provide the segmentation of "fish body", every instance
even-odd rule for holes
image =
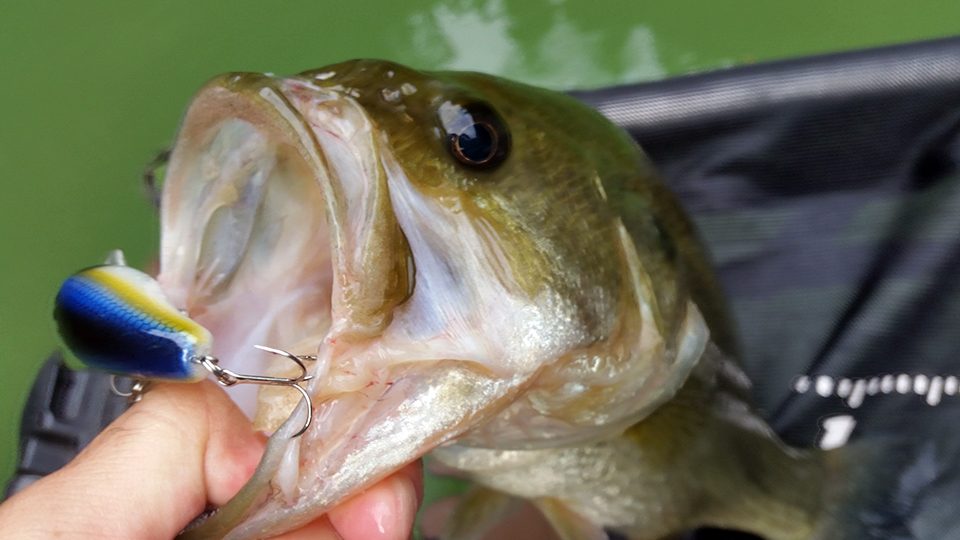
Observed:
[[[692,226],[637,145],[598,113],[566,96],[476,73],[429,73],[382,61],[355,60],[285,78],[238,72],[216,78],[202,89],[187,111],[168,168],[163,193],[160,285],[173,304],[215,335],[212,354],[251,374],[283,370],[250,353],[252,343],[273,343],[295,353],[316,355],[310,386],[314,420],[302,437],[290,438],[306,412],[305,404],[268,390],[234,396],[263,429],[275,430],[255,475],[231,502],[182,535],[186,538],[266,538],[297,527],[429,451],[480,485],[455,511],[446,533],[452,538],[478,538],[515,498],[533,501],[564,539],[602,538],[606,527],[636,539],[665,538],[704,524],[743,529],[774,539],[833,538],[825,508],[850,494],[828,488],[826,478],[845,478],[846,468],[834,454],[796,451],[783,445],[750,407],[746,380],[734,361],[736,348],[719,289]]]

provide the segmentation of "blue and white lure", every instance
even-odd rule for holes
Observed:
[[[149,381],[198,382],[211,373],[221,386],[231,386],[244,383],[293,387],[300,392],[307,404],[307,415],[304,425],[293,437],[300,436],[312,422],[312,405],[309,393],[299,384],[311,379],[303,362],[314,358],[295,355],[286,351],[258,345],[261,350],[288,358],[300,367],[301,375],[290,378],[238,374],[220,366],[217,358],[212,355],[212,335],[208,330],[176,308],[165,295],[157,282],[150,276],[125,264],[120,251],[108,257],[106,264],[84,269],[66,279],[56,296],[54,314],[62,339],[81,361],[90,367],[119,375],[132,377],[135,381],[130,397],[134,402],[139,398]]]

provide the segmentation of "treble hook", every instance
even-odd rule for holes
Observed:
[[[297,365],[301,371],[300,375],[296,377],[278,377],[244,374],[240,374],[219,365],[219,361],[215,356],[205,355],[196,360],[213,375],[221,386],[228,387],[238,384],[257,384],[269,386],[284,386],[296,389],[307,402],[307,415],[303,426],[291,438],[299,437],[307,430],[312,422],[312,400],[309,394],[300,384],[313,378],[308,372],[303,360],[314,361],[316,357],[308,355],[301,356],[295,355],[287,351],[261,345],[254,345],[257,349],[289,359]]]

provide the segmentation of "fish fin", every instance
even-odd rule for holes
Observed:
[[[491,528],[504,517],[514,500],[507,494],[484,487],[476,486],[463,495],[451,514],[447,519],[442,537],[445,540],[481,540]]]
[[[540,498],[533,501],[546,518],[562,540],[607,540],[608,536],[602,527],[592,523],[569,508],[566,504],[555,498]]]

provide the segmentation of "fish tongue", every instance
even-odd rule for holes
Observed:
[[[271,437],[258,471],[237,496],[208,520],[185,534],[184,539],[207,538],[219,535],[233,540],[273,536],[308,523],[335,505],[421,456],[433,448],[456,437],[502,408],[522,386],[527,377],[500,378],[478,369],[466,362],[443,361],[400,364],[377,373],[365,387],[320,401],[322,390],[315,393],[315,420],[300,438],[289,438],[302,424],[302,407]]]

